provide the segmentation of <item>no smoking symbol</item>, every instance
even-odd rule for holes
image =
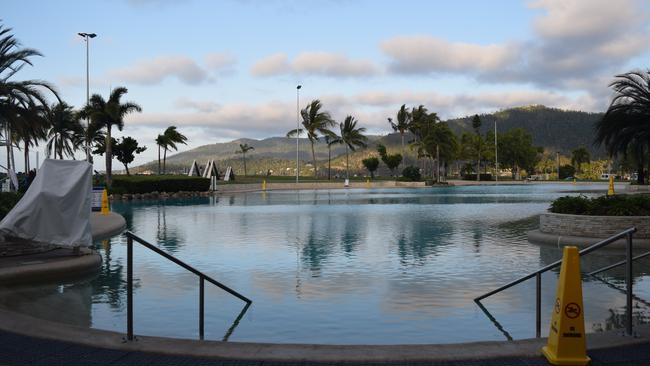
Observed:
[[[564,310],[565,314],[568,318],[573,319],[577,318],[580,314],[581,313],[581,309],[579,305],[575,303],[571,303],[567,304]]]

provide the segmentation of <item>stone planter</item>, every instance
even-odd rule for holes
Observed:
[[[650,247],[650,216],[594,216],[548,213],[540,214],[540,225],[538,230],[534,230],[528,233],[528,240],[535,243],[559,245],[574,245],[582,247],[590,245],[619,233],[631,227],[636,227],[637,231],[633,237],[635,247]],[[624,244],[624,240],[619,240],[614,246],[619,247]]]

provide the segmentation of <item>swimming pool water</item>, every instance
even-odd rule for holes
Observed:
[[[560,249],[527,243],[526,232],[538,227],[538,214],[546,211],[552,199],[566,194],[603,194],[607,185],[532,184],[512,186],[485,186],[397,189],[306,191],[273,191],[181,200],[113,203],[113,210],[125,216],[130,231],[254,300],[253,304],[235,328],[233,323],[244,303],[217,288],[206,283],[206,339],[223,339],[230,329],[229,341],[294,343],[379,344],[452,343],[456,342],[507,339],[474,303],[473,298],[560,258]],[[92,278],[44,285],[1,289],[0,306],[41,317],[73,324],[123,332],[126,328],[126,241],[123,235],[94,244],[104,258],[100,272]],[[198,337],[198,277],[136,244],[134,249],[135,307],[135,333],[140,334],[189,338]],[[510,336],[516,339],[534,337],[534,281],[529,281],[483,301]],[[625,305],[624,294],[602,283],[585,277],[584,288],[586,329],[591,332],[620,327]],[[555,291],[557,271],[543,275],[542,324],[546,335]],[[582,260],[583,270],[595,269],[621,259],[623,252],[595,252]],[[648,267],[641,261],[635,264],[636,294],[650,298]],[[623,272],[616,269],[604,277],[622,287]],[[637,301],[636,321],[645,321],[646,305]]]

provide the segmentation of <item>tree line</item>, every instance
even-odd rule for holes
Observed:
[[[129,165],[138,154],[146,150],[146,146],[140,146],[133,137],[123,137],[119,140],[112,137],[113,128],[123,131],[125,117],[129,114],[142,111],[141,106],[135,103],[121,100],[128,91],[126,87],[113,88],[106,100],[101,94],[92,94],[87,104],[77,109],[62,100],[55,87],[50,83],[39,80],[15,80],[16,76],[25,65],[33,66],[32,58],[42,56],[37,50],[22,47],[9,28],[0,24],[0,134],[6,142],[7,156],[6,170],[17,171],[14,155],[14,149],[22,150],[24,154],[25,174],[30,170],[29,150],[42,142],[46,143],[46,157],[55,159],[74,158],[77,151],[85,151],[88,160],[92,163],[92,154],[104,155],[106,167],[105,183],[110,187],[112,179],[112,159],[115,158],[123,164],[128,175]],[[177,144],[185,144],[187,138],[176,130],[176,126],[170,126],[156,140],[159,150],[159,174],[161,173],[160,164],[160,149],[164,150],[162,173],[164,173],[164,160],[169,149],[177,150]],[[45,94],[50,94],[57,100],[50,105]]]

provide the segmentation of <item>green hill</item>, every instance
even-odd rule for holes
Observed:
[[[550,151],[557,151],[568,156],[570,151],[580,146],[585,146],[594,157],[601,157],[605,155],[602,149],[596,149],[592,144],[594,136],[593,125],[603,114],[574,111],[569,111],[541,106],[529,106],[508,109],[493,113],[480,115],[482,120],[481,133],[494,128],[494,121],[497,121],[498,131],[502,133],[514,128],[523,128],[533,135],[533,143]],[[272,137],[260,140],[244,138],[225,143],[219,143],[201,146],[191,150],[172,155],[167,158],[167,172],[182,172],[188,169],[194,159],[203,166],[212,158],[221,170],[231,165],[238,174],[243,174],[242,155],[237,153],[240,144],[247,144],[255,148],[246,154],[248,174],[262,174],[269,170],[275,175],[295,175],[296,140],[283,137]],[[399,134],[393,133],[385,136],[369,135],[369,148],[350,153],[350,168],[358,172],[363,169],[361,160],[376,153],[377,142],[387,146],[389,153],[401,152],[401,140]],[[307,139],[300,138],[299,159],[301,163],[301,173],[308,174],[312,171],[310,143]],[[472,131],[471,116],[447,120],[451,129],[460,137],[463,131]],[[345,168],[345,148],[341,145],[334,145],[332,149],[332,168],[341,171]],[[327,146],[322,140],[315,145],[317,159],[322,171],[326,170],[328,151]],[[146,170],[157,171],[157,160],[133,169],[136,173]],[[405,150],[407,161],[414,161],[416,153],[407,146]],[[413,138],[409,133],[405,139],[407,142]]]

